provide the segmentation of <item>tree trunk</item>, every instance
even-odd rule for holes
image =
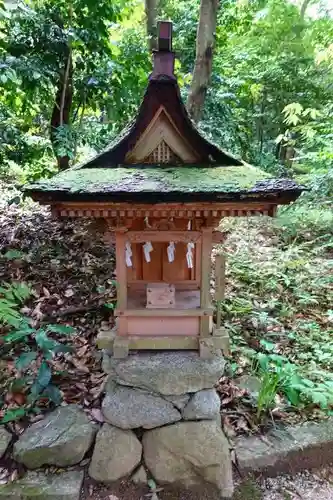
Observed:
[[[300,10],[300,14],[302,21],[304,20],[306,11],[311,2],[311,0],[303,0]]]
[[[207,92],[211,79],[213,52],[219,0],[201,0],[199,22],[197,31],[196,56],[192,82],[188,99],[187,106],[190,115],[195,122],[199,121],[203,111],[204,103]]]
[[[70,47],[65,61],[64,70],[60,76],[57,86],[57,92],[54,106],[51,119],[51,126],[50,137],[55,155],[56,155],[59,171],[66,170],[69,166],[70,159],[68,155],[59,155],[58,149],[58,133],[61,127],[70,125],[70,120],[73,96],[72,81],[73,72],[72,55]]]
[[[146,20],[148,40],[149,47],[151,51],[157,48],[157,20],[158,12],[159,0],[145,0],[145,4]]]

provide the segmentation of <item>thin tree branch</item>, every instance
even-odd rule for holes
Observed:
[[[69,73],[71,64],[72,52],[71,46],[69,44],[69,50],[68,55],[65,72],[62,92],[60,106],[60,124],[58,125],[62,126],[64,121],[64,114],[65,102],[66,92],[68,87]]]

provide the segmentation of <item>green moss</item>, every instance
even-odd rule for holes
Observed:
[[[41,181],[28,187],[28,190],[43,191],[64,191],[72,193],[125,192],[157,192],[165,193],[174,191],[187,193],[202,192],[223,192],[227,193],[245,191],[255,186],[256,182],[271,178],[267,173],[248,165],[228,167],[178,167],[156,167],[134,168],[121,167],[111,168],[73,169],[61,173],[46,181]]]
[[[260,500],[264,497],[263,496],[262,492],[257,484],[253,479],[249,478],[249,479],[243,481],[236,489],[233,498],[233,500]]]

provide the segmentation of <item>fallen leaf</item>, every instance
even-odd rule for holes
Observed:
[[[32,317],[36,318],[37,320],[41,320],[44,316],[43,312],[41,310],[42,302],[39,302],[35,308],[32,312]]]
[[[88,458],[83,460],[82,460],[79,465],[82,467],[84,467],[90,463],[90,458]]]
[[[6,469],[4,468],[0,470],[0,480],[2,480],[8,477],[9,473],[10,472]]]
[[[237,434],[229,418],[228,417],[224,417],[223,420],[223,429],[228,438],[230,439],[234,438]]]
[[[86,354],[89,349],[90,346],[88,345],[84,345],[83,347],[78,350],[77,351],[76,353],[77,357],[81,358],[82,357]]]
[[[71,360],[70,361],[75,367],[78,370],[85,373],[89,373],[90,371],[88,367],[76,358],[71,357],[67,359]]]
[[[25,404],[26,400],[26,395],[22,393],[14,393],[13,396],[14,401],[20,406],[24,404]]]
[[[105,421],[104,418],[104,417],[100,409],[96,408],[92,408],[89,413],[93,418],[96,421],[100,423],[103,423]]]
[[[249,426],[247,420],[243,417],[242,417],[237,421],[236,428],[238,430],[240,430],[246,432],[244,433],[248,433],[250,431]]]
[[[45,415],[41,414],[38,415],[30,417],[30,421],[31,423],[35,423],[44,419]]]
[[[237,465],[237,459],[236,452],[233,448],[230,452],[230,454],[231,460],[233,464]]]
[[[10,482],[12,482],[18,479],[19,476],[18,471],[16,468],[11,474],[10,477]]]
[[[92,396],[94,400],[98,399],[104,391],[104,388],[105,384],[103,382],[100,387],[98,387],[94,388],[89,391],[90,395]]]

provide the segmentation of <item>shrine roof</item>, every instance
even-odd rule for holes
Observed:
[[[161,109],[165,110],[174,125],[182,136],[196,151],[200,159],[198,163],[209,165],[242,165],[242,160],[211,141],[201,132],[190,117],[180,95],[180,90],[176,79],[172,74],[166,75],[155,75],[152,72],[141,104],[136,117],[128,123],[114,139],[100,152],[82,163],[79,167],[88,168],[110,168],[110,165],[125,164],[127,155],[132,149]],[[173,53],[162,54],[172,56],[172,64],[174,55]],[[157,51],[155,58],[161,54]]]
[[[154,51],[154,65],[142,103],[136,117],[107,148],[85,162],[46,180],[42,180],[25,188],[25,192],[38,201],[51,204],[68,201],[95,202],[131,202],[152,203],[198,201],[236,201],[270,199],[274,204],[287,203],[296,199],[304,189],[290,179],[274,179],[264,172],[242,161],[206,139],[193,123],[181,98],[180,91],[174,72],[175,55],[172,51],[172,27],[170,22],[159,22],[158,50]]]
[[[296,198],[303,188],[291,179],[274,179],[268,174],[250,165],[244,164],[240,166],[193,166],[137,165],[133,167],[121,165],[110,168],[73,168],[59,174],[50,179],[32,184],[26,188],[26,192],[38,200],[46,202],[51,201],[139,201],[143,203],[194,201],[211,201],[244,200],[250,198],[260,199],[270,197],[287,197],[289,201]]]

